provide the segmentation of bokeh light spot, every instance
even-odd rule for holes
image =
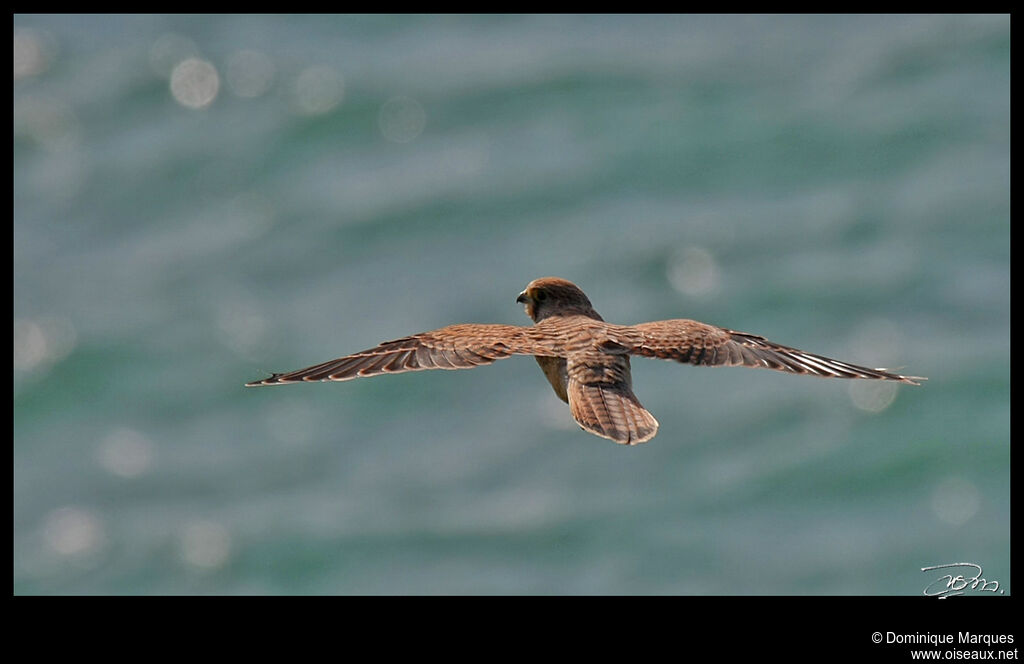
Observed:
[[[689,296],[700,296],[710,294],[717,289],[719,282],[719,271],[716,261],[709,251],[702,247],[696,246],[690,246],[682,249],[670,259],[667,271],[667,277],[672,286],[678,291]]]
[[[102,467],[109,472],[120,477],[131,478],[139,477],[149,471],[153,465],[155,456],[155,447],[149,439],[139,432],[128,428],[122,427],[113,431],[102,440],[97,450],[97,460]]]
[[[46,71],[56,56],[56,45],[50,34],[31,29],[20,28],[14,31],[14,79],[18,79],[37,75]]]
[[[14,327],[14,366],[16,371],[32,371],[45,368],[69,355],[76,345],[76,335],[74,327],[68,322],[62,319],[16,319]]]
[[[72,557],[85,556],[99,551],[104,547],[106,537],[104,525],[97,515],[88,510],[78,507],[70,506],[57,509],[47,515],[43,528],[44,541],[49,549],[61,555]]]
[[[849,395],[855,407],[868,413],[879,413],[888,408],[895,400],[898,390],[898,383],[890,381],[864,380],[853,380],[849,386]]]
[[[198,568],[209,569],[221,567],[229,558],[231,547],[231,538],[226,528],[218,523],[206,520],[197,520],[188,524],[181,534],[180,545],[180,553],[183,560],[187,563]]]
[[[174,99],[183,106],[193,109],[201,109],[210,105],[216,97],[219,89],[219,77],[215,68],[208,62],[195,58],[188,58],[177,65],[171,73],[170,88]]]
[[[295,100],[300,113],[308,115],[320,115],[331,111],[341,103],[344,90],[342,78],[333,68],[325,65],[318,65],[307,68],[300,73],[295,82]]]

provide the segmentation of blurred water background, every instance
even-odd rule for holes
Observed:
[[[970,560],[1010,593],[1009,537],[1009,16],[108,16],[16,15],[14,19],[14,593],[19,594],[920,594],[931,579],[922,566]],[[661,423],[660,435],[643,447],[624,448],[580,431],[530,358],[515,358],[473,371],[418,373],[346,383],[245,389],[242,383],[373,346],[381,341],[458,322],[530,323],[513,299],[529,280],[550,274],[578,282],[607,321],[622,323],[683,316],[750,332],[809,351],[929,377],[924,387],[829,380],[634,359],[635,392]]]

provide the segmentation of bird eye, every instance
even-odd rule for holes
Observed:
[[[546,292],[538,289],[534,295],[534,299],[539,302],[546,300],[547,296]]]

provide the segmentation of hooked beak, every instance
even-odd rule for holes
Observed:
[[[527,303],[529,299],[527,295],[525,290],[519,294],[516,299],[517,304],[518,303]]]

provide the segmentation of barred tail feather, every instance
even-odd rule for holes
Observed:
[[[611,384],[605,383],[586,384],[570,379],[568,385],[569,403],[572,415],[581,428],[596,435],[610,439],[617,443],[627,445],[635,445],[646,442],[656,435],[659,425],[653,415],[643,407],[628,386],[620,383]]]

